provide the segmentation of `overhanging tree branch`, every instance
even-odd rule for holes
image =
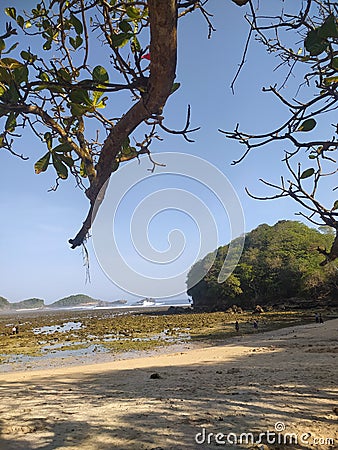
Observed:
[[[90,209],[81,229],[74,239],[69,241],[73,249],[82,244],[88,233],[99,206],[103,200],[104,193],[99,194],[102,188],[112,173],[113,163],[119,152],[125,139],[145,120],[153,116],[160,115],[168,97],[171,92],[175,77],[177,44],[177,22],[176,1],[170,0],[164,3],[160,0],[148,0],[151,39],[150,48],[151,57],[148,90],[142,97],[116,124],[111,130],[102,148],[96,168],[96,175],[86,193],[91,205]],[[163,48],[167,49],[163,53]]]

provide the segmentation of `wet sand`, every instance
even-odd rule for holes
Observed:
[[[230,449],[329,449],[338,448],[337,420],[338,416],[337,360],[338,352],[338,318],[322,324],[312,324],[235,338],[227,345],[191,349],[169,354],[158,353],[152,356],[88,365],[53,368],[44,370],[6,373],[0,373],[0,450],[57,450],[120,450],[225,448]]]

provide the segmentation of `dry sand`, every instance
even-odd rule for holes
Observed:
[[[85,366],[0,374],[0,450],[53,450],[80,450],[211,449],[221,448],[232,449],[327,449],[338,448],[337,418],[338,410],[337,367],[338,345],[337,341],[338,319],[321,324],[314,324],[236,338],[228,345],[193,349],[184,352]],[[259,433],[268,433],[262,439],[262,444],[257,441]],[[241,433],[252,433],[256,442],[251,443],[252,435],[240,437]],[[284,433],[296,433],[288,438]],[[158,374],[159,378],[150,378],[154,374]],[[283,434],[277,432],[285,428]],[[282,445],[285,438],[287,445]]]

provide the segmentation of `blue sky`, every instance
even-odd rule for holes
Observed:
[[[238,122],[244,131],[261,132],[271,129],[285,119],[287,113],[272,96],[261,92],[261,88],[282,79],[284,73],[272,72],[277,62],[272,56],[267,56],[263,47],[252,41],[247,60],[235,87],[235,96],[229,88],[241,59],[249,27],[243,18],[245,10],[228,1],[211,0],[208,8],[214,15],[212,20],[216,30],[211,39],[207,39],[208,30],[203,18],[197,13],[189,15],[180,22],[177,77],[182,86],[169,100],[164,112],[168,128],[180,128],[184,125],[187,105],[191,105],[191,121],[193,127],[202,126],[193,136],[195,143],[188,143],[179,136],[161,134],[164,140],[153,145],[154,157],[161,161],[161,152],[187,153],[207,160],[222,172],[233,186],[240,200],[245,215],[245,231],[250,230],[262,223],[272,224],[281,219],[298,219],[294,214],[299,210],[298,205],[288,199],[262,202],[249,198],[243,189],[247,187],[256,194],[269,193],[258,181],[260,177],[277,182],[285,169],[281,161],[284,148],[268,147],[254,151],[240,165],[232,166],[231,162],[242,154],[238,143],[226,139],[217,129],[232,130]],[[33,165],[45,152],[44,147],[28,132],[16,144],[15,150],[30,157],[29,161],[23,161],[0,149],[1,176],[0,181],[1,232],[0,237],[0,295],[14,302],[32,297],[43,298],[47,304],[70,294],[83,293],[106,300],[135,299],[132,295],[118,288],[104,273],[89,242],[91,282],[87,284],[81,249],[70,250],[67,239],[74,237],[86,215],[88,207],[88,201],[72,179],[62,182],[57,192],[47,192],[55,180],[52,171],[35,176]],[[182,228],[191,253],[196,253],[195,247],[198,243],[198,226],[183,213],[168,209],[162,217],[156,216],[149,228],[150,240],[158,251],[165,251],[168,246],[168,236],[171,230]],[[226,218],[216,197],[195,186],[192,191],[209,206],[219,229],[219,245],[227,243],[230,236]],[[134,198],[121,205],[120,232],[120,246],[125,237],[121,231],[129,221]],[[163,183],[165,188],[187,188],[186,183],[174,176]],[[159,186],[153,177],[147,181],[148,185],[139,186],[145,195],[158,191]],[[100,63],[108,67],[102,48],[97,44],[93,65]],[[31,1],[2,2],[3,6],[30,7]],[[146,173],[150,166],[149,160],[143,159],[138,169]],[[296,82],[291,79],[289,87],[293,95],[296,90]],[[325,192],[326,199],[333,203],[335,195]],[[2,26],[8,18],[1,11],[0,22]],[[278,6],[279,2],[273,0],[271,7]],[[127,241],[124,248],[129,253]]]

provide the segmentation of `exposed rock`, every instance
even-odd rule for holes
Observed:
[[[150,379],[162,379],[162,378],[159,373],[155,372],[154,374],[153,372],[150,376]]]

